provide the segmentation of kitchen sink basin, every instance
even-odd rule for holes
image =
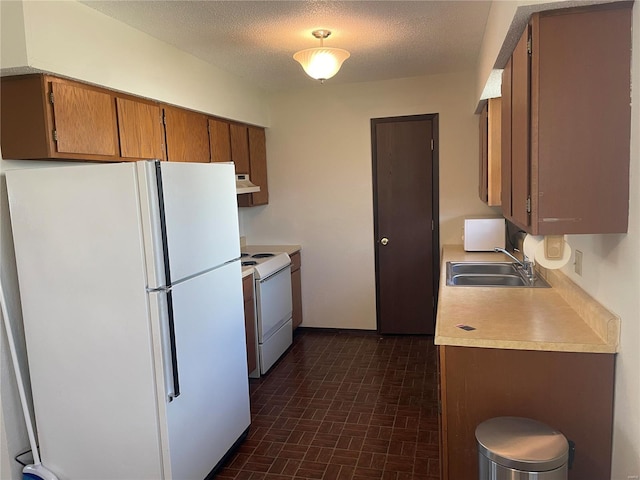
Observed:
[[[448,262],[446,266],[451,267],[451,271],[453,275],[464,274],[491,275],[518,275],[516,264],[512,263],[489,263],[467,262]]]
[[[519,287],[532,288],[549,287],[548,283],[541,278],[536,277],[532,285],[529,280],[521,268],[516,263],[496,262],[447,262],[447,286],[454,286],[504,287]]]

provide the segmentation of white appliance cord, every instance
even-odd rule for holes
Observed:
[[[34,465],[40,465],[41,463],[36,441],[34,431],[31,415],[28,406],[23,382],[23,378],[19,367],[16,349],[12,329],[9,320],[8,312],[6,306],[6,300],[1,281],[0,283],[0,305],[12,359],[17,384],[26,425],[30,444],[32,450]]]

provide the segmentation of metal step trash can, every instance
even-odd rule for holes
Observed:
[[[479,424],[475,433],[478,447],[479,469],[479,480],[566,480],[568,476],[569,443],[563,434],[543,423],[531,419],[518,417],[496,417]]]

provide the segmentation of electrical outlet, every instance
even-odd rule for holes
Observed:
[[[583,252],[579,250],[576,250],[575,253],[574,269],[576,274],[582,276],[582,268]]]

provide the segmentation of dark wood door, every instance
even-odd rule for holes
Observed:
[[[435,144],[437,125],[437,115],[421,115],[372,120],[376,275],[377,319],[379,332],[385,334],[434,334],[437,275],[438,268],[437,167]]]

